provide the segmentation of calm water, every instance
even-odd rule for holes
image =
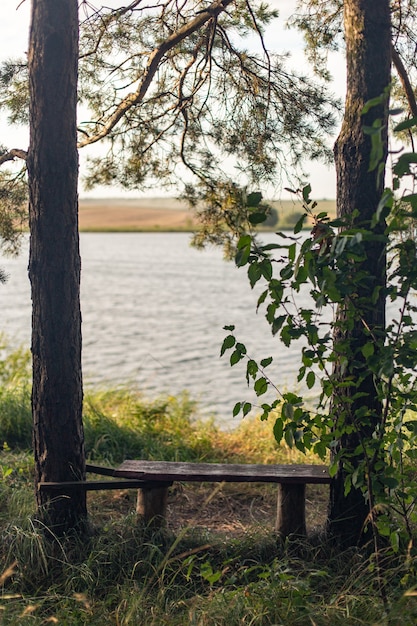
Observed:
[[[247,345],[249,353],[256,358],[274,356],[276,361],[269,369],[269,375],[281,385],[293,386],[296,379],[297,353],[288,350],[272,337],[262,313],[255,314],[257,295],[250,288],[245,271],[223,260],[221,250],[213,248],[202,252],[189,247],[190,235],[182,233],[90,233],[81,235],[82,276],[83,358],[84,378],[87,383],[132,383],[148,397],[152,398],[163,393],[177,394],[186,389],[199,402],[203,414],[214,414],[217,422],[223,426],[236,426],[240,418],[231,418],[235,402],[244,400],[257,401],[246,385],[243,366],[231,368],[226,357],[219,358],[220,347],[225,335],[224,324],[235,324],[238,337]],[[6,333],[12,345],[29,345],[31,317],[30,289],[27,273],[28,243],[18,259],[0,258],[1,265],[9,274],[9,283],[0,286],[0,331]]]

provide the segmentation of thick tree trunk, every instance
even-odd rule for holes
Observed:
[[[337,175],[337,207],[339,216],[347,217],[358,211],[353,223],[360,228],[369,228],[384,189],[384,169],[387,153],[387,130],[388,100],[372,108],[363,116],[362,111],[366,102],[383,94],[390,82],[391,48],[390,13],[389,0],[344,0],[344,17],[347,64],[347,90],[344,119],[334,150]],[[333,398],[333,411],[337,418],[353,426],[351,433],[341,435],[338,441],[338,449],[344,449],[348,456],[355,451],[363,439],[371,435],[382,414],[382,405],[377,395],[373,376],[367,369],[361,348],[374,337],[385,333],[385,298],[384,293],[386,262],[384,242],[367,242],[366,260],[353,266],[353,272],[368,271],[367,281],[358,287],[354,302],[348,300],[338,309],[337,316],[341,328],[335,333],[335,349],[343,342],[342,354],[348,352],[348,366],[342,370],[336,363],[335,372],[338,381],[354,380],[358,385],[343,392],[345,402],[336,392]],[[363,527],[370,510],[360,490],[353,488],[347,496],[344,492],[345,471],[341,463],[331,486],[329,510],[329,531],[344,545],[354,545],[363,538]],[[371,139],[363,130],[364,125],[370,127],[378,118],[382,123],[382,168],[369,171],[371,151]],[[351,328],[347,329],[343,321],[354,316],[358,306],[362,314],[356,317]],[[349,459],[354,466],[361,460],[360,454]],[[374,233],[383,233],[384,225],[380,224],[374,229]],[[358,392],[364,395],[356,400],[349,397]],[[375,296],[380,286],[379,295]]]
[[[37,488],[39,482],[83,479],[85,475],[85,459],[82,420],[81,328],[80,297],[80,269],[77,184],[78,174],[78,156],[76,144],[76,116],[78,60],[78,0],[33,0],[29,53],[30,95],[30,144],[28,156],[30,236],[30,253],[29,272],[32,294],[32,340],[33,374],[32,409],[33,413],[36,495],[40,515],[55,532],[60,533],[77,526],[86,519],[86,496],[84,490],[74,490],[70,496],[58,497]]]

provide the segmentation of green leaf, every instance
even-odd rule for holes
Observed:
[[[250,223],[254,225],[262,223],[266,220],[267,217],[265,212],[255,212],[257,213],[253,213],[248,216],[248,220]]]
[[[250,255],[252,239],[250,235],[242,235],[239,240],[237,246],[237,251],[235,257],[235,262],[238,267],[244,266],[248,261]]]
[[[228,335],[224,340],[221,348],[220,355],[220,356],[224,356],[225,351],[231,348],[235,345],[236,341],[235,337],[232,335]]]
[[[239,413],[242,407],[242,403],[241,402],[237,402],[234,407],[233,410],[233,417],[236,417]]]
[[[417,117],[413,117],[411,118],[399,123],[398,125],[394,127],[394,132],[399,132],[405,130],[407,130],[415,126],[417,126]]]
[[[232,332],[235,330],[235,326],[233,325],[227,325],[223,327],[223,330],[226,330]]]
[[[398,486],[398,481],[395,477],[383,476],[379,476],[379,478],[384,485],[390,489],[396,489]]]
[[[267,391],[268,387],[268,383],[266,379],[262,377],[255,381],[254,388],[257,396],[263,395]]]
[[[390,544],[392,548],[395,553],[398,553],[400,548],[400,536],[398,532],[399,531],[394,531],[390,533]]]
[[[268,259],[264,259],[260,264],[261,271],[264,278],[269,282],[272,278],[273,272],[272,265],[271,261]]]
[[[255,378],[257,374],[259,369],[257,364],[254,360],[250,359],[247,363],[246,376],[248,384],[249,384],[249,377]]]
[[[250,412],[252,408],[252,404],[248,402],[245,402],[243,405],[242,412],[244,417]]]
[[[308,389],[312,389],[310,388],[314,387],[316,377],[314,372],[313,371],[309,371],[306,378],[306,382]]]
[[[265,368],[271,364],[273,360],[273,357],[267,357],[269,358],[262,359],[260,362],[261,367],[264,368]]]
[[[281,270],[280,275],[283,280],[286,280],[292,277],[293,273],[293,268],[291,265],[287,265]]]
[[[372,342],[368,342],[362,347],[361,351],[364,357],[367,358],[368,358],[374,354],[374,345]]]
[[[286,429],[284,435],[284,437],[285,441],[290,448],[292,448],[294,445],[294,437],[292,431],[288,429]]]
[[[310,201],[311,187],[311,186],[312,185],[308,184],[304,186],[302,190],[302,196],[305,203],[306,201],[307,205]]]
[[[248,194],[246,204],[247,207],[257,207],[260,203],[263,197],[261,192],[252,192]]]
[[[272,320],[272,334],[275,336],[279,330],[280,330],[286,319],[286,315],[282,315],[277,317]]]
[[[338,469],[338,464],[336,463],[331,463],[329,467],[329,475],[332,479],[333,478],[336,476]]]
[[[257,310],[258,310],[260,306],[265,300],[268,294],[268,290],[265,290],[259,297],[257,303],[256,311]]]
[[[247,349],[245,345],[241,343],[236,343],[236,350],[237,350],[243,355],[247,353]]]
[[[304,268],[306,267],[302,265],[300,266],[299,266],[295,277],[297,281],[297,283],[301,284],[306,282],[308,277],[308,273],[306,268]]]
[[[246,247],[251,245],[251,242],[252,240],[250,235],[242,235],[239,239],[237,246],[238,249],[246,248]]]
[[[282,409],[282,413],[286,419],[291,420],[293,419],[294,414],[294,410],[292,404],[290,404],[287,402],[286,401],[283,405]]]
[[[230,357],[230,365],[233,366],[239,362],[243,357],[241,352],[238,350],[234,350],[234,351]]]
[[[297,382],[301,382],[305,376],[306,368],[307,367],[304,366],[300,367],[297,377]]]
[[[307,214],[303,214],[299,219],[295,225],[293,230],[294,234],[296,234],[298,233],[302,230]]]
[[[237,250],[235,257],[235,263],[237,267],[242,267],[247,264],[249,259],[250,253],[250,246],[246,246],[248,247],[242,248]]]
[[[406,174],[410,173],[410,164],[417,163],[417,153],[405,153],[400,156],[397,162],[393,167],[393,171],[396,175],[400,177]]]
[[[260,416],[261,421],[264,421],[268,419],[269,415],[272,410],[272,407],[268,404],[265,403],[261,405],[263,410],[263,412]]]
[[[374,228],[381,220],[386,218],[393,206],[394,198],[392,190],[388,189],[385,189],[378,204],[378,206],[374,216],[372,220],[371,227]]]
[[[283,421],[281,418],[277,418],[273,427],[273,433],[276,441],[279,443],[281,442],[283,435]]]
[[[252,289],[257,282],[258,282],[262,275],[262,272],[260,264],[258,262],[254,261],[249,265],[248,272],[248,276],[250,283]]]
[[[412,209],[415,210],[417,209],[417,194],[406,194],[408,195],[403,195],[401,199],[404,202],[411,204]]]
[[[385,91],[380,95],[375,97],[367,101],[363,107],[361,114],[363,115],[367,113],[370,109],[380,105],[386,102],[387,98],[388,97],[386,92]]]

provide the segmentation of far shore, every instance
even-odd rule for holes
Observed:
[[[195,231],[198,227],[198,222],[194,213],[184,201],[164,197],[158,198],[121,199],[114,198],[92,199],[80,199],[79,206],[79,220],[80,230],[86,232],[115,232],[132,231],[153,232],[157,231],[166,232]],[[271,202],[278,211],[280,218],[278,226],[282,228],[294,216],[302,211],[301,205],[291,200],[284,200]],[[331,200],[323,200],[318,202],[317,211],[327,211],[330,216],[334,215],[335,209],[335,202]]]
[[[80,199],[79,208],[79,223],[81,231],[193,231],[196,227],[196,221],[192,212],[184,203],[171,198],[152,198],[127,200],[123,199],[107,199]]]

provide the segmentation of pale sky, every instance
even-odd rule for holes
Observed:
[[[31,0],[2,0],[0,27],[0,61],[10,58],[24,55],[27,49],[30,8]],[[295,6],[295,0],[272,0],[271,4],[278,7],[280,11],[280,17],[267,32],[266,42],[269,49],[281,52],[288,51],[292,55],[291,65],[296,68],[306,68],[306,63],[303,52],[303,44],[301,36],[294,30],[289,31],[283,27],[284,22]],[[311,184],[313,191],[312,195],[316,198],[335,198],[335,179],[334,168],[315,163],[307,163],[304,169],[308,175],[308,180]],[[4,113],[0,113],[0,143],[9,148],[16,148],[27,149],[28,139],[28,132],[26,128],[10,127],[7,123]],[[330,68],[335,78],[334,84],[329,88],[340,96],[344,90],[345,74],[344,61],[342,57],[334,55],[330,57]],[[89,196],[96,197],[111,196],[116,197],[127,194],[120,190],[106,187],[89,192]],[[271,190],[268,194],[284,198],[289,196],[284,192],[280,193],[278,185],[276,189]],[[121,0],[107,0],[106,6],[124,4]],[[83,161],[82,150],[80,156],[80,170],[82,175]],[[137,192],[132,192],[127,195],[133,196],[144,195]],[[84,196],[83,190],[81,184],[80,195]],[[333,141],[329,140],[330,146]],[[97,0],[95,4],[100,4]]]

